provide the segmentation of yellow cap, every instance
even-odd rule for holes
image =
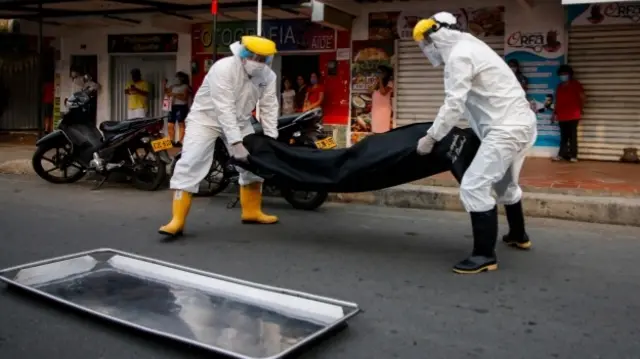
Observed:
[[[438,26],[436,22],[432,17],[427,19],[423,19],[418,22],[414,27],[413,32],[413,37],[414,41],[419,42],[424,40],[424,35],[429,31],[434,29]]]
[[[263,37],[257,36],[242,36],[241,41],[242,45],[244,45],[246,49],[257,55],[264,56],[274,56],[277,52],[276,45],[273,41]]]

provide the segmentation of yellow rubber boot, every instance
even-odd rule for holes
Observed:
[[[240,201],[242,209],[242,213],[241,218],[243,223],[273,224],[278,222],[278,217],[263,213],[261,208],[262,200],[262,183],[254,183],[240,187]]]
[[[192,198],[192,194],[186,191],[176,190],[174,194],[172,209],[172,218],[170,222],[164,226],[160,227],[159,232],[161,234],[173,237],[177,237],[183,234],[186,218],[190,210]]]

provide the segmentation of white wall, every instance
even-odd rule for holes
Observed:
[[[39,32],[39,23],[35,22],[20,20],[20,33],[25,34],[33,35],[37,36]],[[57,36],[60,30],[60,26],[43,25],[43,35],[46,37]]]
[[[191,38],[188,27],[173,28],[150,26],[151,18],[139,25],[110,27],[98,27],[94,29],[61,29],[60,34],[60,62],[59,66],[61,74],[61,102],[71,95],[71,80],[69,76],[71,55],[98,55],[98,81],[103,86],[98,98],[97,123],[111,120],[110,92],[109,82],[110,56],[107,51],[107,34],[116,34],[157,33],[179,33],[178,50],[176,54],[176,71],[182,71],[191,74]]]

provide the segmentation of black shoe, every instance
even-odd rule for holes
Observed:
[[[181,148],[183,146],[181,142],[175,142],[174,145],[174,147]]]
[[[505,205],[505,210],[509,227],[509,233],[502,238],[503,242],[508,245],[520,249],[527,250],[531,248],[532,244],[525,230],[524,216],[521,201],[511,205]]]
[[[474,242],[474,247],[471,256],[458,263],[453,268],[453,272],[461,274],[474,274],[486,271],[498,270],[497,257],[495,253],[495,247],[497,239],[498,227],[497,206],[491,210],[484,212],[470,212]]]
[[[455,273],[462,274],[475,274],[487,271],[498,270],[497,259],[494,254],[494,257],[476,256],[471,256],[464,260],[454,265],[453,270]]]

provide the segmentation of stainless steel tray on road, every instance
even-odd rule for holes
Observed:
[[[12,285],[102,318],[146,332],[203,348],[218,353],[241,359],[280,358],[330,331],[358,313],[359,309],[356,304],[286,289],[272,287],[206,272],[112,249],[97,249],[89,251],[17,266],[0,271],[0,280]]]

